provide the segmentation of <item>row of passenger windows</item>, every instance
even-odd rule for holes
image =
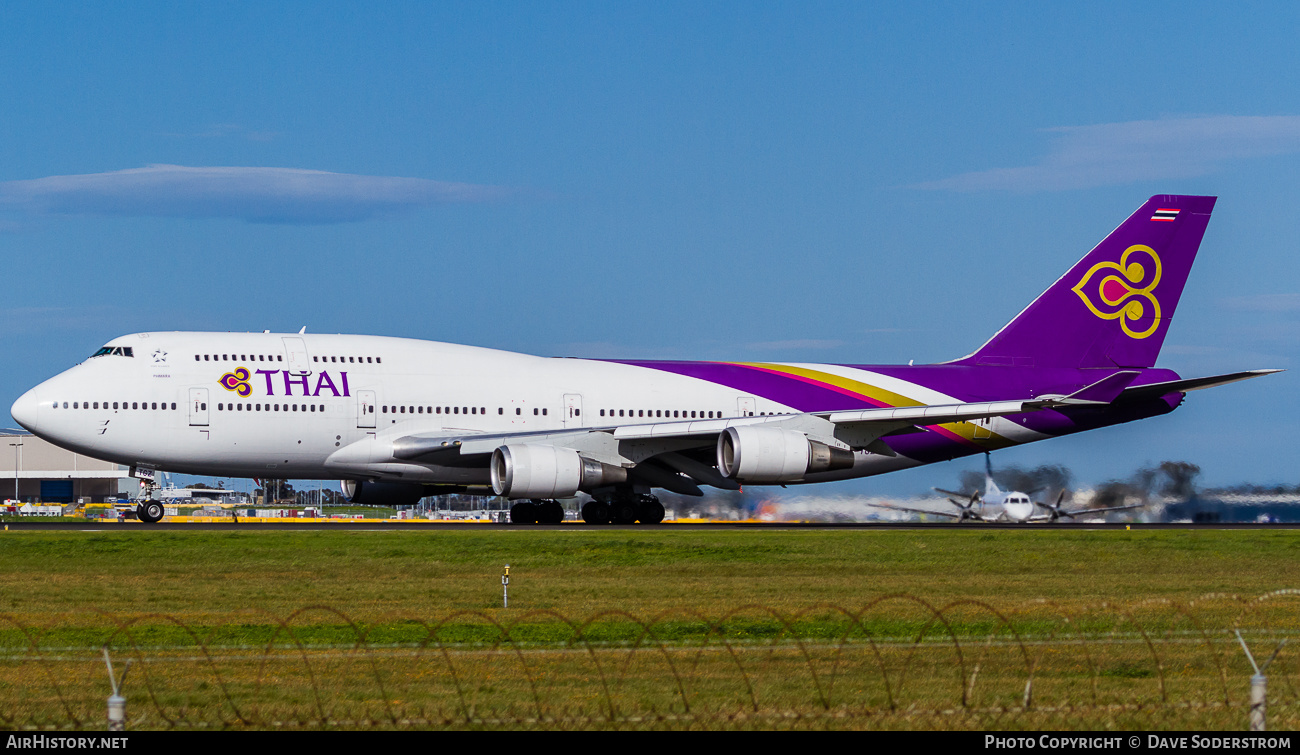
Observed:
[[[382,413],[438,414],[457,415],[462,414],[487,415],[487,407],[458,407],[396,406],[386,406],[382,406]],[[534,408],[532,412],[533,416],[546,416],[549,411],[545,408]],[[498,407],[498,415],[504,415],[504,407]],[[516,408],[515,415],[522,415],[522,408]],[[580,415],[580,410],[575,410],[575,416]]]
[[[664,410],[617,410],[617,414],[612,410],[600,410],[600,416],[605,417],[608,413],[608,417],[625,417],[678,418],[707,418],[719,418],[723,416],[721,411],[706,411]]]
[[[652,410],[611,410],[600,410],[600,417],[665,418],[722,418],[724,414],[720,411]],[[487,407],[399,406],[384,405],[381,409],[382,413],[403,414],[446,414],[450,415],[469,414],[487,414]],[[547,408],[532,408],[532,416],[548,416]],[[581,416],[581,409],[573,408],[573,417]],[[523,414],[522,408],[516,407],[514,414],[519,417]],[[504,408],[498,407],[498,415],[504,415]]]
[[[69,408],[78,409],[100,409],[102,404],[104,409],[119,409],[119,404],[121,409],[169,410],[169,404],[165,402],[110,402],[95,402],[73,401],[70,408],[68,401],[61,402],[55,401],[53,408],[57,409],[61,406],[64,410]],[[176,410],[178,404],[170,403],[170,410]]]
[[[669,418],[722,418],[722,411],[648,410],[616,410],[600,410],[600,416]],[[216,406],[218,411],[284,411],[325,412],[325,405],[289,404],[282,404],[240,403],[228,404],[220,403]],[[382,413],[439,414],[457,415],[462,414],[487,414],[487,407],[462,407],[392,406],[386,405],[382,407]],[[139,409],[168,410],[168,403],[146,402],[111,402],[111,409]],[[71,409],[99,409],[101,403],[104,409],[110,409],[110,402],[99,402],[71,402]],[[532,408],[532,416],[547,416],[549,411],[545,408]],[[69,409],[69,402],[56,402],[52,407]],[[515,416],[522,416],[522,408],[515,408]],[[498,407],[498,415],[504,415],[504,408]],[[170,410],[176,410],[176,403],[170,403]],[[580,409],[574,409],[574,416],[580,416]]]
[[[283,361],[282,355],[245,355],[223,354],[219,355],[215,354],[210,355],[205,354],[201,355],[195,355],[195,361],[273,361]]]
[[[313,362],[335,362],[358,363],[382,363],[382,358],[378,357],[350,357],[332,356],[328,357],[318,356],[313,356]]]
[[[262,361],[283,362],[283,355],[211,354],[195,354],[195,361]],[[382,363],[382,357],[371,357],[313,356],[313,362],[346,363]],[[92,356],[98,356],[109,353],[119,353],[123,351],[122,347],[115,349],[105,347]],[[131,347],[125,347],[125,356],[132,356]]]
[[[218,403],[217,411],[280,411],[325,412],[325,405],[289,404],[236,403],[230,404]]]

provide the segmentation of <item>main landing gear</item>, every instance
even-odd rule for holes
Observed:
[[[658,524],[663,521],[665,514],[664,507],[654,495],[633,493],[619,493],[604,498],[594,499],[583,506],[581,513],[584,521],[590,524],[631,524],[637,522],[644,524]]]
[[[517,502],[510,508],[510,522],[514,524],[559,524],[563,522],[564,516],[564,510],[561,504],[555,500],[544,500],[533,499]]]

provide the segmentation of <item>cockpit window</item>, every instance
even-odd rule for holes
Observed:
[[[118,347],[104,346],[94,353],[91,358],[107,355],[116,355],[120,356],[133,357],[133,347]]]

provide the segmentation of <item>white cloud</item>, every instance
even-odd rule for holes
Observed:
[[[1260,294],[1226,298],[1221,301],[1226,308],[1249,311],[1278,312],[1287,312],[1300,310],[1300,293],[1282,293],[1280,294]]]
[[[221,123],[212,125],[206,129],[201,131],[180,133],[176,132],[164,132],[157,135],[171,138],[184,139],[218,139],[231,137],[258,142],[268,142],[279,136],[279,132],[251,130],[237,124]]]
[[[1165,344],[1162,349],[1162,353],[1166,355],[1201,356],[1215,355],[1221,353],[1222,349],[1218,347],[1201,345],[1193,345]]]
[[[609,341],[593,341],[591,342],[573,342],[558,344],[550,348],[545,352],[558,356],[601,360],[620,359],[635,360],[639,359],[656,360],[668,360],[688,358],[691,356],[679,345],[637,346]]]
[[[749,343],[745,347],[752,350],[767,350],[771,351],[782,350],[809,349],[818,350],[833,349],[844,345],[842,341],[834,340],[807,339],[789,340]]]
[[[0,338],[21,335],[94,331],[103,327],[105,322],[121,322],[131,314],[130,310],[111,305],[93,305],[79,307],[43,306],[0,309]]]
[[[965,191],[998,190],[1021,191],[1064,190],[1202,175],[1216,169],[1222,161],[1300,152],[1300,116],[1216,116],[1174,118],[1046,129],[1055,135],[1049,153],[1036,165],[971,172],[917,185],[913,188]]]
[[[285,168],[245,167],[191,167],[171,165],[152,165],[147,167],[103,173],[59,176],[0,182],[0,206],[33,213],[80,214],[198,218],[232,218],[261,223],[313,224],[348,222],[395,214],[426,206],[448,203],[483,202],[503,198],[510,190],[498,187],[400,177],[370,176]]]

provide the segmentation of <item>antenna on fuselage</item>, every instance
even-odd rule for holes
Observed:
[[[300,336],[301,334],[305,334],[306,328],[305,324],[300,330],[299,332]]]

